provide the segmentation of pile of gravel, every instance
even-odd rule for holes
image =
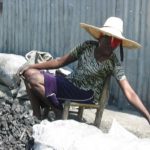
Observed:
[[[28,149],[27,144],[29,141],[31,137],[32,133],[32,127],[35,123],[36,124],[41,122],[36,118],[32,116],[32,112],[29,106],[29,101],[25,101],[20,104],[20,101],[16,99],[15,100],[11,99],[12,100],[4,100],[0,102],[0,150],[19,150]]]

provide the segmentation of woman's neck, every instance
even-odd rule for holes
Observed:
[[[113,53],[113,51],[109,51],[102,49],[100,48],[102,47],[96,47],[94,50],[94,56],[97,61],[103,61],[109,58],[110,58]]]
[[[109,50],[109,53],[106,49],[106,51],[101,49],[100,47],[96,47],[94,50],[94,56],[96,60],[101,62],[106,60],[110,58],[113,53],[113,50],[111,53]]]

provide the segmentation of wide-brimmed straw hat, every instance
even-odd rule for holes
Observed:
[[[83,28],[92,36],[96,39],[98,39],[103,35],[113,36],[114,37],[122,40],[122,45],[123,47],[132,48],[140,48],[141,46],[140,44],[132,40],[128,39],[123,36],[123,22],[120,18],[116,17],[111,17],[109,18],[108,18],[102,27],[98,27],[84,23],[80,23],[81,28]]]

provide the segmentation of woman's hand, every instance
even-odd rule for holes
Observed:
[[[19,76],[22,76],[23,75],[25,71],[29,69],[31,65],[27,63],[26,63],[20,67],[17,72],[18,77]]]

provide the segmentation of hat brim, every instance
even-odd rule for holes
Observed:
[[[122,32],[119,32],[113,28],[113,29],[109,27],[105,27],[99,28],[98,27],[83,23],[80,23],[80,27],[85,29],[92,37],[98,40],[101,36],[105,34],[105,35],[112,36],[114,37],[122,40],[122,44],[124,48],[125,47],[132,49],[133,48],[141,48],[142,46],[138,43],[132,40],[126,38],[120,33]]]

